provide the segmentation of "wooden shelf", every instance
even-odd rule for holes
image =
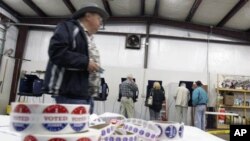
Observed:
[[[245,109],[250,109],[250,106],[230,106],[224,105],[220,105],[220,107],[230,108],[234,108]]]
[[[239,110],[241,114],[241,115],[238,116],[249,118],[247,116],[248,111],[249,113],[250,106],[246,106],[246,102],[249,94],[250,94],[250,90],[240,89],[233,89],[227,88],[223,88],[218,84],[220,83],[224,80],[229,79],[233,80],[237,80],[241,77],[245,79],[247,76],[250,81],[250,76],[229,75],[223,75],[217,74],[217,87],[216,89],[217,95],[218,93],[217,97],[216,105],[218,112],[219,110],[219,108],[224,108],[227,112],[231,111],[232,112],[236,112],[237,115]],[[231,92],[235,94],[233,95],[240,95],[242,100],[241,106],[237,105],[233,105],[231,106],[225,105],[221,103],[221,96],[224,96],[225,99],[225,95],[221,95],[225,92]],[[217,116],[217,128],[220,129],[228,129],[230,125],[224,124],[219,123],[219,116]],[[230,123],[234,124],[236,122],[234,121],[230,121]],[[232,100],[232,97],[228,97],[228,101],[229,100]],[[235,100],[236,98],[235,96],[233,100]],[[229,102],[232,104],[233,104],[232,101]],[[224,122],[226,122],[225,119]],[[220,96],[218,96],[219,95],[220,93]]]
[[[221,91],[235,92],[248,93],[250,93],[250,91],[248,90],[239,89],[235,89],[221,88],[216,88],[216,90]]]

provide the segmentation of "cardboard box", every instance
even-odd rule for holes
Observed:
[[[224,95],[224,105],[231,106],[235,105],[234,104],[234,95]]]

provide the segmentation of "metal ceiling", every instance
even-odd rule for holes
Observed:
[[[60,21],[64,20],[77,10],[81,8],[85,3],[90,2],[96,3],[98,5],[102,8],[107,10],[111,17],[107,22],[143,22],[149,24],[155,24],[153,23],[200,31],[205,32],[209,32],[210,28],[214,30],[220,31],[220,35],[249,41],[250,34],[248,31],[250,28],[250,17],[246,15],[250,12],[250,2],[247,0],[0,0],[0,6],[17,18],[20,22],[24,23],[51,24],[56,24]],[[235,37],[234,33],[238,33],[237,37]]]

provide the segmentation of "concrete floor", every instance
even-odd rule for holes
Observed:
[[[227,141],[229,141],[230,135],[228,134],[214,134],[214,135]]]

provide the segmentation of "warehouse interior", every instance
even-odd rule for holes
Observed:
[[[108,85],[108,95],[106,101],[95,101],[94,113],[100,115],[106,112],[120,114],[119,87],[122,78],[126,78],[128,74],[132,74],[138,87],[138,98],[134,105],[134,118],[150,121],[149,108],[145,106],[148,85],[150,80],[159,81],[164,89],[166,99],[163,110],[164,120],[169,121],[176,121],[175,101],[174,96],[181,81],[195,82],[199,80],[204,84],[208,96],[207,111],[207,127],[206,132],[220,140],[229,140],[229,128],[230,124],[250,125],[250,117],[250,73],[249,57],[250,49],[250,18],[248,14],[250,10],[250,2],[246,0],[0,0],[0,7],[0,73],[0,115],[8,115],[7,110],[12,102],[35,103],[56,103],[49,93],[36,96],[20,96],[20,81],[24,74],[33,74],[43,80],[49,58],[48,52],[50,40],[54,33],[56,27],[59,23],[68,19],[74,13],[88,3],[93,3],[106,10],[110,17],[103,25],[94,36],[96,45],[100,53],[101,67],[105,70],[101,75]],[[209,112],[220,112],[236,114],[237,123],[233,123],[234,116],[223,115],[221,122],[218,115],[209,114]],[[193,126],[193,107],[188,107],[187,126]],[[227,93],[233,93],[233,97],[229,103]],[[129,42],[131,35],[136,38],[135,43]]]

